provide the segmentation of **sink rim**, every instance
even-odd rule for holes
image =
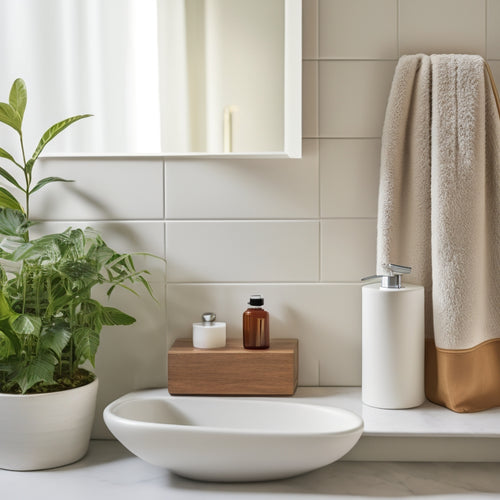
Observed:
[[[243,399],[236,397],[229,397],[183,396],[173,396],[169,395],[152,397],[147,395],[143,396],[132,393],[120,398],[107,405],[104,411],[104,417],[110,416],[126,425],[170,429],[180,432],[212,433],[243,436],[261,435],[300,438],[300,437],[345,436],[350,434],[362,432],[364,428],[363,418],[349,410],[317,404],[304,403],[292,401],[270,401],[257,399],[253,400]],[[329,431],[319,430],[295,431],[271,429],[251,429],[243,427],[234,428],[191,424],[177,424],[140,420],[119,416],[115,412],[121,406],[145,401],[149,402],[154,400],[161,401],[175,400],[208,401],[213,402],[218,401],[223,403],[233,401],[250,406],[260,405],[277,406],[287,405],[298,406],[316,411],[329,413],[333,415],[344,415],[353,420],[353,425],[347,429],[338,431],[333,430]]]

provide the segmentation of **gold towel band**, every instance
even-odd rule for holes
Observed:
[[[500,100],[491,69],[487,61],[485,61],[485,65],[489,78],[494,95],[498,112],[500,117]]]

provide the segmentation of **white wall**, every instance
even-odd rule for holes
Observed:
[[[205,310],[215,310],[219,319],[228,322],[228,334],[235,338],[241,335],[240,319],[250,293],[262,292],[271,315],[271,336],[300,339],[300,384],[305,385],[360,385],[360,278],[375,271],[376,205],[381,127],[393,73],[399,54],[423,52],[476,52],[488,58],[497,79],[500,83],[500,0],[304,0],[303,77],[303,160],[167,160],[114,159],[110,160],[45,160],[43,174],[75,178],[76,185],[52,186],[32,206],[42,219],[57,220],[57,227],[76,221],[96,226],[121,249],[150,251],[168,257],[166,280],[160,263],[149,261],[160,305],[119,296],[114,301],[139,318],[135,326],[105,329],[96,367],[101,380],[99,413],[106,402],[130,390],[166,384],[166,353],[175,338],[190,336],[191,325]],[[103,424],[98,421],[95,436],[105,435]]]

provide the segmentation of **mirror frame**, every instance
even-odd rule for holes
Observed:
[[[139,157],[148,158],[181,158],[188,157],[211,158],[302,158],[302,0],[283,0],[285,9],[284,30],[285,39],[284,44],[284,138],[284,151],[239,153],[215,153],[195,152],[177,153],[173,152],[137,153],[87,153],[83,152],[71,153],[48,152],[41,155],[41,158],[73,158],[77,157],[88,158],[135,158]]]
[[[302,154],[302,0],[285,0],[285,45],[284,88],[285,94],[284,117],[284,156],[292,158],[301,158]]]

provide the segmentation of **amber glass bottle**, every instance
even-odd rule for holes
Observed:
[[[263,297],[260,295],[252,295],[248,303],[250,306],[243,314],[243,340],[244,348],[249,349],[264,349],[269,348],[270,337],[269,336],[269,313],[262,308],[264,301]]]

